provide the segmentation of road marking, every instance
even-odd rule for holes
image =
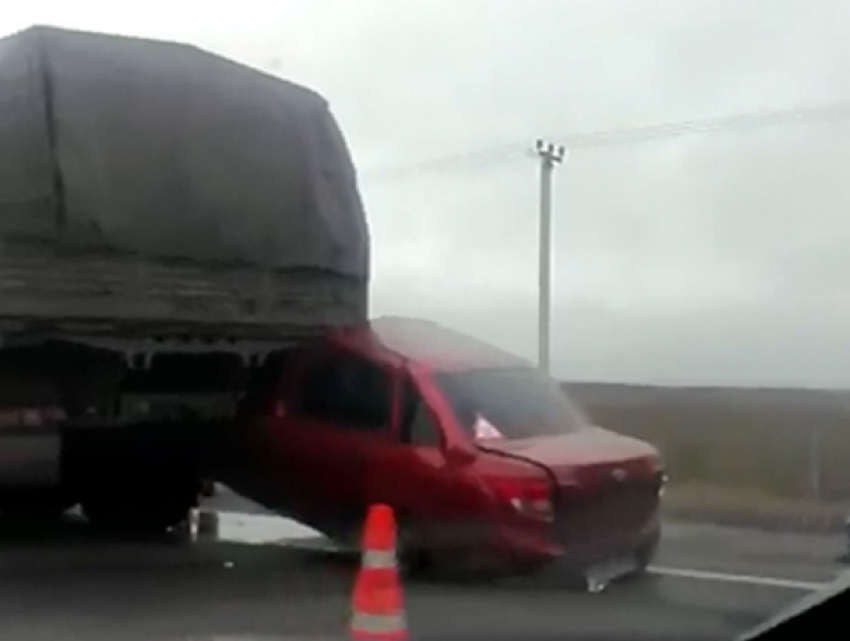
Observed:
[[[673,568],[658,566],[650,566],[649,572],[657,575],[700,580],[754,585],[806,591],[816,591],[827,587],[830,583],[822,583],[758,576],[687,569]]]
[[[284,544],[328,551],[337,550],[338,547],[330,543],[316,531],[293,520],[270,513],[248,513],[222,510],[217,512],[227,523],[239,531],[246,526],[250,528],[254,525],[262,534],[262,542]],[[649,572],[655,575],[689,579],[751,585],[812,592],[820,590],[832,584],[828,582],[822,583],[751,575],[737,574],[660,566],[650,566]],[[241,532],[228,533],[221,538],[232,538],[240,539],[245,535]]]

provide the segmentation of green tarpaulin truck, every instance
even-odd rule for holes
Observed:
[[[360,323],[366,319],[369,253],[368,232],[351,157],[325,99],[310,90],[187,45],[36,27],[0,40],[0,512],[49,515],[79,502],[90,520],[106,526],[158,531],[181,522],[196,500],[201,480],[195,436],[205,423],[229,414],[253,383],[253,372],[267,355],[336,326]]]

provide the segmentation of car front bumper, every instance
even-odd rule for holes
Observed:
[[[500,530],[491,547],[497,557],[517,566],[530,568],[553,565],[566,572],[582,574],[595,567],[622,560],[632,560],[641,568],[646,566],[652,558],[660,541],[661,527],[659,515],[655,512],[641,527],[625,531],[599,532],[588,538],[561,542],[549,531],[512,528]]]

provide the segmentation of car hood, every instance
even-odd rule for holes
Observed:
[[[478,446],[484,450],[492,450],[526,459],[549,468],[563,484],[609,477],[613,474],[643,477],[661,472],[661,461],[657,450],[648,443],[598,427],[591,426],[567,434],[514,440],[490,439],[478,442]]]

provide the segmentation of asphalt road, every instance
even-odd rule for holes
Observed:
[[[102,640],[251,639],[345,639],[353,567],[351,561],[310,548],[309,539],[284,545],[281,540],[310,534],[278,518],[232,514],[221,517],[221,540],[173,541],[138,543],[95,540],[85,527],[72,521],[45,533],[0,528],[0,618],[5,637],[22,641],[40,639]],[[841,569],[833,563],[842,542],[830,538],[776,535],[708,527],[667,524],[663,547],[653,574],[638,582],[611,586],[605,593],[594,595],[564,591],[553,578],[515,579],[492,585],[408,584],[405,592],[411,637],[415,640],[545,640],[584,641],[729,639],[798,599]],[[232,512],[257,512],[254,507],[225,494],[211,503]]]

